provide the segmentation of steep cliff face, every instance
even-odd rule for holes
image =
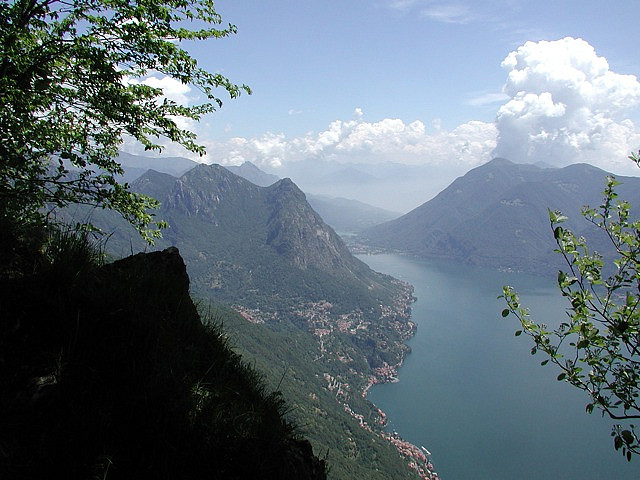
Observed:
[[[175,247],[161,252],[139,254],[97,269],[71,270],[48,265],[35,274],[0,279],[3,294],[1,302],[0,343],[0,478],[183,478],[252,478],[325,479],[325,464],[314,456],[309,443],[296,435],[292,426],[283,419],[284,405],[280,395],[266,392],[258,375],[227,347],[225,338],[217,327],[203,325],[189,294],[189,281],[183,261]]]
[[[164,210],[173,210],[188,216],[195,216],[207,221],[218,224],[239,211],[247,210],[256,202],[260,200],[260,188],[239,176],[235,175],[218,165],[207,165],[201,164],[174,181],[170,188],[158,193],[159,199],[165,199]],[[145,174],[142,179],[148,178]]]
[[[267,225],[268,232],[266,242],[281,255],[298,267],[304,269],[311,266],[323,271],[332,272],[342,269],[353,269],[356,263],[340,238],[336,234],[307,203],[304,193],[289,179],[282,179],[266,191],[267,204],[271,210]]]
[[[150,171],[138,179],[134,187],[143,193],[150,194],[162,202],[158,217],[167,220],[170,226],[163,234],[165,238],[158,245],[177,245],[184,254],[197,294],[226,302],[241,303],[251,307],[264,307],[267,303],[277,310],[302,298],[312,301],[326,300],[336,305],[349,301],[347,308],[374,306],[394,295],[398,289],[387,278],[369,269],[364,263],[352,256],[342,240],[309,205],[303,192],[289,179],[280,180],[268,187],[260,187],[218,165],[199,165],[179,178],[169,179]],[[123,251],[127,251],[130,242],[124,240]]]

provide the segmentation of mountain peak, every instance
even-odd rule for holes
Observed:
[[[515,165],[515,162],[512,162],[512,161],[502,157],[496,157],[492,159],[486,164],[501,165]]]
[[[278,192],[282,194],[287,193],[291,194],[301,199],[307,199],[303,191],[289,178],[286,178],[279,180],[268,188],[272,191]]]
[[[264,291],[279,288],[292,288],[303,292],[311,298],[324,298],[334,302],[344,288],[356,289],[366,297],[372,284],[387,292],[384,282],[361,261],[353,257],[342,240],[309,205],[305,195],[291,179],[285,178],[267,187],[260,187],[218,165],[200,164],[179,178],[150,173],[146,191],[152,190],[162,204],[158,216],[169,223],[161,243],[179,243],[179,239],[189,238],[183,250],[199,259],[192,267],[201,285],[207,285],[206,292],[222,299],[234,298],[240,287],[249,298],[271,295]],[[161,180],[157,185],[152,181],[156,176]],[[277,279],[273,277],[275,271],[279,272]],[[349,286],[339,288],[334,285]]]
[[[434,198],[401,217],[363,232],[362,238],[368,244],[407,252],[422,257],[442,258],[494,267],[542,273],[557,268],[558,263],[553,251],[555,245],[549,232],[548,209],[561,211],[569,216],[568,226],[578,234],[587,234],[588,222],[580,222],[580,212],[583,205],[597,205],[602,201],[601,193],[607,173],[588,164],[575,164],[562,168],[540,168],[534,165],[513,163],[505,159],[495,159],[461,176]],[[638,178],[626,177],[619,189],[619,195],[635,204],[639,195]]]
[[[235,174],[247,180],[256,185],[264,187],[271,185],[278,181],[279,177],[275,175],[269,174],[263,171],[250,161],[246,161],[239,166],[226,166],[225,168]]]

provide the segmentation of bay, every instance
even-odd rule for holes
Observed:
[[[499,316],[505,302],[497,299],[505,283],[514,286],[536,320],[552,324],[563,317],[566,304],[555,287],[553,279],[452,264],[421,260],[393,254],[357,256],[375,270],[392,275],[414,285],[417,302],[413,304],[412,318],[418,325],[417,334],[408,342],[412,349],[399,371],[399,383],[374,386],[367,397],[386,412],[389,420],[388,428],[415,444],[429,449],[436,469],[443,480],[514,479],[640,479],[640,458],[629,463],[614,448],[610,434],[612,421],[601,417],[597,411],[590,415],[585,413],[586,395],[569,385],[556,380],[557,372],[552,365],[540,366],[544,356],[530,354],[532,342],[527,336],[514,337],[519,324],[514,318]]]

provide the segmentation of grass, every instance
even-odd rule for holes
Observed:
[[[0,385],[0,479],[44,478],[152,478],[156,479],[207,478],[325,478],[325,464],[312,455],[311,447],[284,418],[287,407],[280,393],[267,390],[260,375],[230,349],[224,332],[214,318],[203,323],[188,293],[189,281],[181,259],[175,250],[139,255],[105,266],[102,250],[87,232],[44,226],[37,229],[37,240],[21,231],[1,239],[13,254],[4,256],[0,273]]]

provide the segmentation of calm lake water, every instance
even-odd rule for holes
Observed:
[[[544,354],[530,355],[531,341],[527,336],[514,337],[519,323],[512,317],[502,318],[503,300],[496,299],[505,283],[514,286],[537,320],[550,324],[564,315],[565,303],[555,288],[553,279],[497,272],[492,270],[418,260],[396,255],[358,256],[375,270],[393,275],[414,285],[418,300],[413,306],[412,318],[418,325],[418,333],[409,343],[412,349],[399,373],[399,383],[374,386],[368,397],[389,415],[389,430],[394,430],[413,443],[431,450],[434,466],[444,480],[608,479],[625,480],[640,480],[640,458],[633,459],[630,465],[613,447],[610,420],[604,419],[595,411],[590,416],[584,412],[587,396],[570,385],[556,380],[557,372],[552,365],[540,366]]]

